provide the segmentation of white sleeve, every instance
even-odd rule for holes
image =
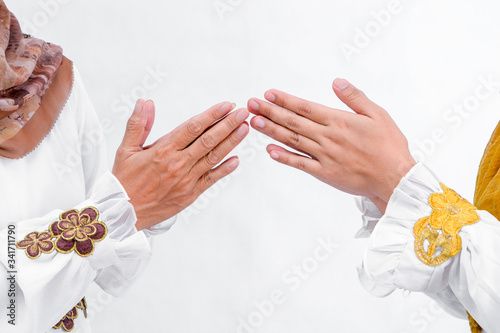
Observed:
[[[13,221],[14,230],[7,228],[0,231],[0,290],[10,290],[11,282],[6,278],[13,274],[15,278],[12,283],[17,301],[17,326],[8,325],[4,310],[0,324],[0,331],[17,332],[46,332],[63,318],[85,295],[91,283],[96,282],[107,292],[116,295],[116,290],[129,285],[140,273],[151,254],[150,236],[163,232],[169,229],[176,219],[172,219],[150,230],[138,232],[135,226],[137,220],[134,209],[122,185],[108,170],[104,137],[99,120],[85,90],[78,71],[74,67],[74,77],[71,103],[64,112],[71,112],[78,127],[82,166],[85,182],[85,200],[71,207],[60,207],[43,216],[27,220]],[[0,297],[0,308],[7,309],[9,298]],[[9,255],[13,250],[16,255],[14,263]],[[72,237],[77,234],[81,242]],[[92,226],[85,226],[89,219]]]
[[[106,144],[104,135],[99,118],[89,97],[76,66],[74,70],[75,78],[75,92],[78,97],[77,103],[81,126],[79,133],[82,144],[81,148],[83,169],[85,175],[86,187],[87,191],[91,191],[96,184],[96,180],[104,173],[108,172],[107,159]],[[99,272],[96,282],[103,290],[114,296],[119,296],[141,273],[145,266],[148,262],[150,258],[142,258],[138,259],[132,256],[125,257],[114,265],[106,268]],[[170,229],[176,220],[176,215],[174,217],[166,221],[148,229],[144,229],[140,233],[148,239],[151,246],[153,236],[164,233]],[[137,250],[133,247],[130,247],[131,254]],[[121,240],[124,235],[115,235]]]
[[[411,291],[422,292],[433,298],[448,312],[460,318],[467,319],[467,310],[486,332],[500,332],[500,322],[497,317],[500,312],[500,222],[486,211],[476,211],[480,219],[476,223],[464,226],[459,233],[462,242],[461,251],[438,266],[428,266],[416,256],[414,229],[416,222],[425,217],[430,216],[433,210],[429,203],[429,198],[433,193],[443,193],[439,180],[424,164],[417,164],[401,181],[389,201],[385,215],[378,221],[372,231],[362,265],[359,269],[359,278],[364,287],[375,296],[384,297],[399,288]]]
[[[67,209],[57,209],[41,217],[15,222],[14,234],[11,227],[0,231],[0,276],[10,276],[10,271],[15,271],[16,296],[18,300],[18,316],[25,318],[19,322],[28,326],[14,327],[16,332],[45,332],[54,325],[85,296],[86,291],[101,269],[117,264],[125,259],[133,259],[138,260],[149,256],[150,250],[149,243],[143,233],[138,233],[135,228],[135,217],[133,207],[128,201],[121,185],[112,174],[106,173],[98,179],[88,199],[72,208],[67,220],[63,216]],[[10,261],[9,254],[18,244],[14,263]],[[6,322],[2,320],[0,327]]]
[[[365,197],[355,197],[356,205],[362,214],[362,227],[355,236],[357,238],[366,238],[370,237],[375,227],[383,215],[378,208],[369,198]]]

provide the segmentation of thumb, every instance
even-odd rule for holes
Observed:
[[[141,150],[143,142],[142,141],[144,136],[147,119],[147,112],[144,111],[145,107],[145,103],[143,99],[139,99],[136,103],[135,108],[127,123],[125,132],[124,137],[121,144],[121,147],[127,150]]]
[[[382,112],[386,111],[373,102],[360,90],[355,87],[346,80],[337,78],[333,83],[333,89],[338,98],[345,104],[354,111],[359,114],[367,116],[371,118]]]
[[[153,101],[149,100],[144,103],[142,113],[146,113],[142,115],[142,117],[147,119],[144,128],[144,130],[142,138],[140,142],[140,146],[142,147],[147,139],[152,129],[154,123],[155,117],[155,105]]]

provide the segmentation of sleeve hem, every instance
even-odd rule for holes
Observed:
[[[387,295],[397,288],[401,288],[413,291],[427,291],[435,268],[427,266],[418,259],[414,252],[413,231],[414,224],[423,216],[427,216],[432,212],[427,199],[431,194],[440,190],[439,182],[433,173],[423,164],[417,163],[401,181],[389,200],[386,212],[380,219],[374,228],[370,238],[368,248],[365,254],[363,264],[360,268],[359,275],[361,282],[368,291],[376,296],[382,297]]]

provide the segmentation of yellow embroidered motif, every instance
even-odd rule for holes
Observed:
[[[414,225],[415,247],[415,251],[418,258],[427,265],[432,266],[436,266],[441,264],[457,254],[461,251],[462,245],[461,237],[458,234],[463,226],[476,223],[480,218],[476,211],[477,208],[457,194],[457,193],[443,184],[439,184],[445,193],[434,193],[429,198],[429,204],[433,210],[430,216],[421,219]],[[435,252],[440,248],[439,255]]]
[[[473,333],[481,333],[482,331],[482,329],[472,317],[468,312],[467,312],[470,325],[471,331]]]

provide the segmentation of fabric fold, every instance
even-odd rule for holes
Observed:
[[[365,197],[355,197],[355,202],[357,207],[362,214],[362,226],[360,230],[356,233],[355,238],[368,238],[371,234],[382,216],[383,215],[378,208],[369,198]]]
[[[468,313],[484,328],[484,333],[500,332],[500,323],[497,319],[497,314],[500,309],[500,287],[497,282],[500,275],[500,260],[497,255],[500,250],[500,223],[493,215],[486,211],[475,210],[480,218],[476,223],[463,226],[459,232],[461,243],[460,251],[443,262],[433,266],[425,263],[416,255],[414,228],[416,222],[423,218],[430,216],[433,211],[429,197],[438,194],[442,197],[447,188],[442,186],[437,177],[425,166],[419,163],[401,180],[389,201],[386,212],[375,226],[369,240],[362,264],[358,269],[358,276],[363,287],[374,296],[383,297],[398,289],[424,293],[433,299],[450,314],[463,319],[468,319]]]
[[[430,214],[431,210],[427,202],[429,195],[441,189],[432,172],[423,165],[419,163],[411,169],[407,175],[403,177],[390,199],[384,216],[379,220],[370,237],[367,250],[364,256],[364,262],[358,271],[359,277],[362,284],[369,292],[378,297],[386,296],[398,288],[408,289],[414,291],[425,291],[429,283],[434,268],[423,265],[414,254],[414,246],[413,225],[421,218]],[[412,281],[416,281],[410,286],[405,286],[406,274],[412,275]],[[414,264],[421,269],[417,270],[411,269]]]

